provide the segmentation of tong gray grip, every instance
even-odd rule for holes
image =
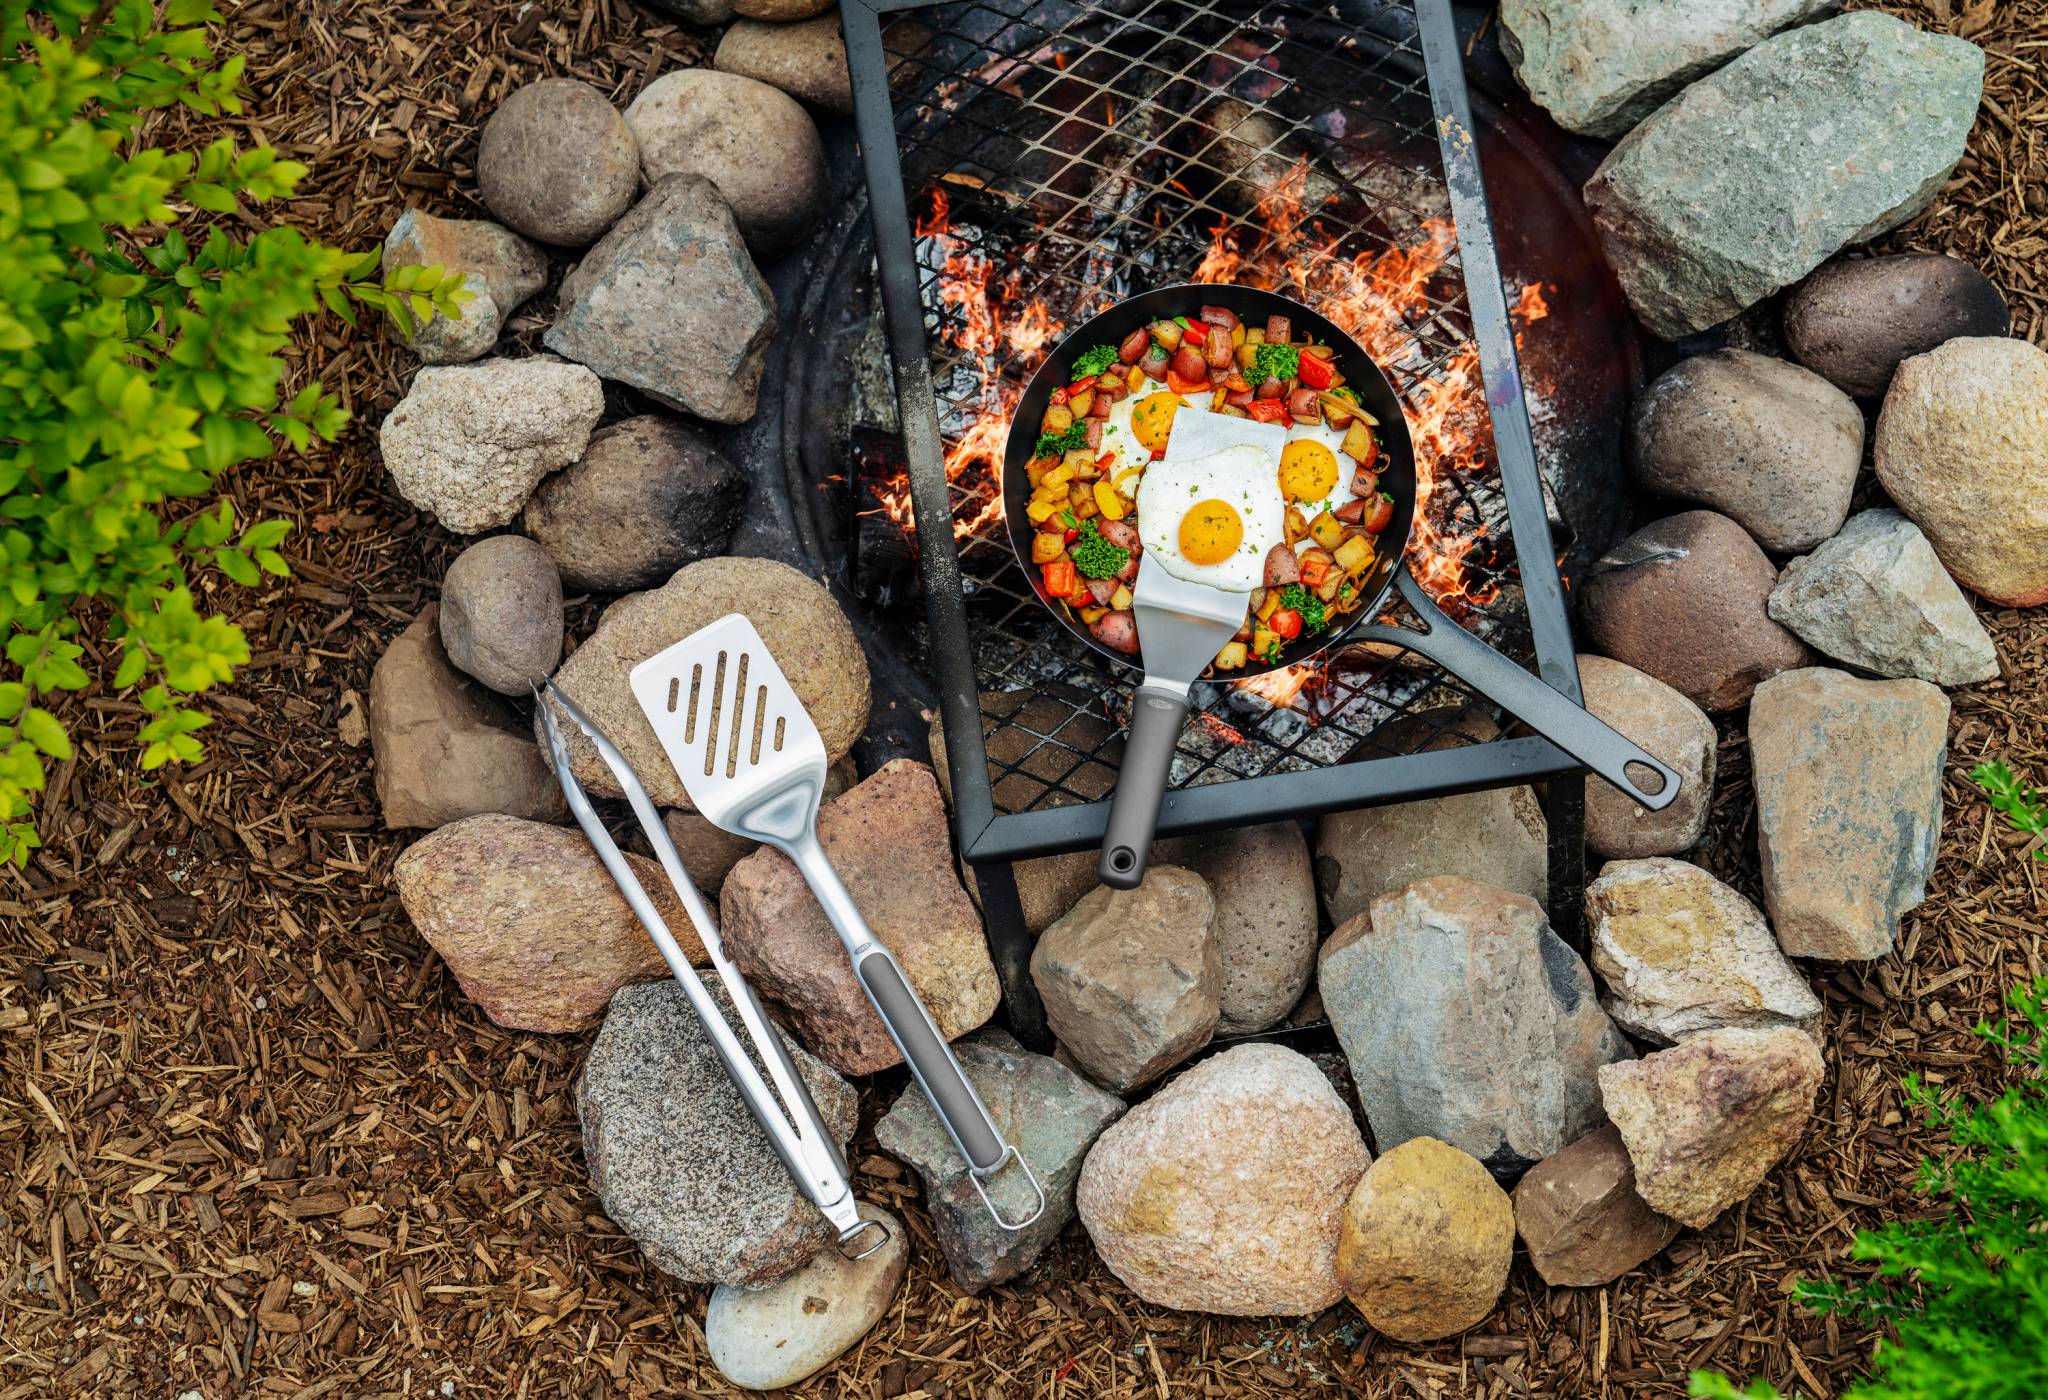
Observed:
[[[856,964],[856,971],[938,1117],[974,1171],[988,1171],[1003,1161],[1007,1148],[958,1063],[908,983],[894,956],[878,947],[864,954]]]

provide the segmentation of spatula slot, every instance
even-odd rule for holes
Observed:
[[[778,716],[775,723],[773,746],[775,752],[780,753],[784,747],[786,724],[786,717]]]
[[[704,762],[704,773],[707,778],[714,775],[717,752],[720,717],[724,694],[727,654],[721,651],[716,658],[706,728],[706,738]]]
[[[676,711],[679,699],[680,679],[672,676],[669,681],[666,703],[667,711],[672,714]]]
[[[749,655],[743,651],[738,657],[733,697],[733,709],[731,717],[731,734],[726,756],[725,775],[729,780],[736,775],[744,730],[745,703]]]
[[[768,691],[766,685],[761,685],[757,690],[749,763],[756,765],[760,762],[762,744],[767,713]]]

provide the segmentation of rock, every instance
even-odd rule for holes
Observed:
[[[475,162],[482,201],[500,221],[533,239],[560,246],[581,247],[598,238],[631,207],[639,179],[639,158],[632,131],[610,101],[592,85],[575,79],[548,77],[510,93],[484,125]]]
[[[1151,865],[1138,889],[1126,891],[1099,886],[1041,936],[1029,961],[1032,980],[1044,1004],[1047,1022],[1062,1047],[1092,1079],[1120,1093],[1152,1081],[1210,1041],[1219,1017],[1220,964],[1213,926],[1215,903],[1207,883],[1192,872],[1169,865]]]
[[[1550,1286],[1601,1286],[1642,1264],[1665,1248],[1681,1228],[1678,1222],[1651,1209],[1637,1193],[1633,1166],[1618,1130],[1609,1123],[1531,1168],[1512,1193],[1515,1224],[1538,1275]]]
[[[781,22],[801,21],[818,15],[832,8],[835,0],[734,0],[734,8],[737,14],[748,19]]]
[[[1824,667],[1789,672],[1759,687],[1748,721],[1765,902],[1781,948],[1791,956],[1853,961],[1880,957],[1891,951],[1903,913],[1920,904],[1933,869],[1942,820],[1941,775],[1946,753],[1949,702],[1940,689],[1920,680],[1866,681]]]
[[[698,68],[669,72],[651,82],[627,109],[625,117],[638,144],[643,175],[649,187],[675,174],[703,177],[715,184],[756,255],[766,257],[779,253],[801,238],[821,217],[830,191],[822,141],[810,115],[790,96],[767,83],[734,73]]]
[[[1345,1105],[1322,1073],[1305,1057],[1281,1046],[1252,1042],[1211,1057],[1178,1076],[1103,1132],[1084,1163],[1076,1198],[1081,1221],[1107,1267],[1139,1297],[1156,1306],[1237,1316],[1306,1315],[1322,1311],[1341,1296],[1335,1260],[1345,1202],[1371,1159]]]
[[[1369,1167],[1347,1200],[1337,1255],[1338,1275],[1345,1292],[1370,1325],[1395,1341],[1420,1342],[1452,1336],[1479,1323],[1491,1312],[1505,1285],[1512,1259],[1515,1227],[1509,1198],[1482,1164],[1461,1150],[1427,1136],[1412,1138],[1384,1152]]]
[[[1641,1039],[1669,1045],[1696,1033],[1727,1026],[1768,1027],[1787,1025],[1813,1033],[1822,1009],[1803,976],[1786,960],[1760,912],[1738,892],[1693,864],[1667,858],[1611,861],[1585,891],[1592,966],[1608,990],[1602,1002],[1617,1025]]]
[[[373,669],[368,702],[368,733],[375,757],[375,785],[385,826],[396,829],[437,827],[470,816],[494,812],[552,822],[566,817],[567,807],[551,767],[503,702],[454,669],[438,641],[438,607],[430,604],[388,647]]]
[[[621,592],[658,585],[684,565],[723,553],[740,518],[748,491],[748,480],[702,433],[664,415],[640,415],[606,427],[592,435],[580,461],[543,481],[523,510],[521,526],[555,562],[565,586],[578,591]]]
[[[1331,922],[1341,924],[1364,912],[1375,898],[1439,874],[1465,874],[1542,902],[1548,898],[1548,825],[1540,802],[1529,787],[1516,787],[1326,814],[1319,823],[1315,853],[1316,879]]]
[[[1632,1052],[1598,1004],[1592,978],[1579,958],[1550,928],[1540,906],[1528,897],[1460,876],[1440,876],[1374,899],[1369,912],[1340,926],[1322,948],[1317,979],[1324,1006],[1347,1056],[1375,1140],[1382,1152],[1419,1135],[1438,1138],[1478,1158],[1504,1182],[1599,1124],[1595,1070]]]
[[[546,257],[537,246],[490,221],[441,219],[417,209],[406,209],[384,240],[384,267],[439,266],[464,277],[464,288],[475,296],[459,308],[459,317],[436,316],[405,342],[427,365],[472,361],[493,349],[507,315],[544,287],[547,273]]]
[[[748,253],[735,220],[714,185],[698,176],[676,175],[661,180],[588,254],[561,284],[558,318],[544,337],[547,346],[611,379],[629,384],[662,403],[717,423],[740,423],[752,418],[766,351],[779,325],[773,296]]]
[[[833,1228],[801,1194],[734,1086],[681,988],[671,980],[625,988],[614,998],[575,1086],[589,1180],[609,1218],[636,1241],[656,1267],[682,1281],[762,1288],[788,1277],[832,1243]],[[843,1151],[857,1123],[857,1095],[849,1084],[793,1042],[789,1052],[837,1146]],[[721,983],[706,979],[730,1026],[747,1042]]]
[[[870,701],[867,665],[856,636],[828,592],[803,574],[778,562],[749,558],[716,558],[685,566],[660,588],[623,597],[605,610],[596,629],[555,673],[556,684],[605,732],[640,777],[656,806],[695,810],[630,690],[631,667],[723,616],[740,611],[752,621],[820,731],[831,762],[847,754],[866,727]],[[595,797],[624,797],[621,788],[590,742],[562,716],[574,773]]]
[[[893,952],[945,1038],[953,1039],[987,1022],[1000,1000],[1000,988],[977,913],[953,875],[949,831],[935,781],[925,765],[899,758],[824,807],[819,820],[819,839],[876,937]],[[837,935],[793,863],[779,852],[764,848],[742,859],[727,876],[720,896],[720,921],[727,952],[759,993],[780,1006],[806,1046],[843,1073],[866,1075],[899,1063],[902,1057],[869,1003]]]
[[[669,810],[662,813],[663,824],[691,879],[707,901],[716,902],[731,870],[745,857],[760,848],[759,843],[722,831],[694,811]]]
[[[1783,311],[1784,338],[1795,357],[1846,392],[1859,397],[1883,396],[1900,362],[1960,337],[2004,337],[2009,329],[2009,310],[1999,289],[1974,266],[1948,255],[1920,253],[1836,260],[1820,268],[1790,293]]]
[[[1651,812],[1608,783],[1594,781],[1585,786],[1585,841],[1592,854],[1613,859],[1677,854],[1695,847],[1703,837],[1711,806],[1716,769],[1717,735],[1710,718],[1691,700],[1656,678],[1623,663],[1588,653],[1577,657],[1585,704],[1588,711],[1673,768],[1681,778],[1679,796],[1661,811]]]
[[[1976,113],[1983,82],[1984,52],[1966,40],[1922,32],[1889,16],[1862,11],[1776,35],[1689,87],[1630,132],[1597,169],[1584,191],[1608,258],[1637,314],[1659,335],[1672,340],[1717,324],[1804,276],[1844,246],[1873,237],[1904,222],[1925,207],[1958,163]]]
[[[1525,89],[1564,128],[1608,140],[1619,138],[1691,82],[1710,73],[1769,35],[1838,9],[1841,0],[1713,0],[1666,7],[1646,7],[1632,0],[1505,0],[1501,7],[1501,47]]]
[[[510,696],[531,694],[531,683],[546,678],[560,659],[564,628],[561,580],[545,551],[531,540],[514,534],[483,539],[462,551],[444,577],[439,622],[441,640],[451,663],[491,689]]]
[[[1075,906],[1086,893],[1098,887],[1099,850],[1088,849],[1017,861],[1010,866],[1025,927],[1033,934],[1041,933]],[[928,735],[935,775],[949,809],[953,805],[948,758],[942,719],[934,713]],[[975,866],[961,860],[957,865],[964,885],[979,909],[983,903]],[[1028,705],[1030,697],[1013,692],[989,692],[982,694],[983,707],[1017,700]],[[1044,805],[1064,805],[1064,794],[1053,793]]]
[[[1636,1189],[1648,1207],[1694,1228],[1705,1228],[1725,1209],[1744,1199],[1801,1137],[1823,1075],[1823,1060],[1811,1037],[1792,1029],[1723,1028],[1698,1034],[1671,1049],[1602,1068],[1599,1083],[1606,1110],[1626,1147],[1636,1175]]]
[[[420,369],[404,399],[387,416],[378,433],[384,462],[402,496],[457,534],[476,534],[510,523],[542,477],[580,456],[604,407],[598,376],[581,366],[538,357],[518,360],[497,359]]]
[[[760,1392],[793,1386],[830,1364],[862,1338],[889,1310],[908,1270],[909,1248],[903,1224],[884,1210],[864,1202],[858,1207],[861,1219],[878,1221],[890,1232],[887,1242],[876,1253],[856,1261],[846,1260],[834,1247],[821,1250],[791,1276],[760,1290],[721,1284],[711,1293],[704,1322],[705,1347],[718,1370],[732,1384]]]
[[[1205,833],[1159,843],[1152,859],[1193,871],[1206,882],[1214,903],[1213,932],[1220,972],[1216,1035],[1249,1034],[1278,1023],[1299,1000],[1312,975],[1319,938],[1316,892],[1306,839],[1297,823],[1285,821],[1261,826]]]
[[[1767,603],[1771,616],[1827,656],[1889,678],[1913,677],[1950,687],[1990,680],[2000,674],[1998,654],[1990,636],[1918,527],[1896,511],[1881,509],[1858,513],[1836,536],[1788,564]]]
[[[1778,572],[1752,538],[1728,517],[1704,510],[1681,513],[1644,527],[1596,560],[1580,591],[1581,616],[1589,638],[1600,652],[1661,680],[1710,713],[1731,710],[1746,704],[1760,680],[1807,663],[1810,655],[1800,640],[1769,617],[1766,604]]]
[[[482,815],[446,825],[403,851],[393,869],[397,892],[416,928],[447,964],[465,993],[497,1024],[511,1029],[558,1033],[583,1031],[597,1024],[613,994],[626,984],[669,975],[664,960],[581,831],[499,815]],[[686,956],[698,966],[708,961],[691,923],[653,861],[627,856]]]
[[[1846,518],[1863,453],[1863,416],[1850,398],[1819,375],[1798,365],[1742,350],[1725,349],[1682,360],[1651,384],[1633,407],[1631,455],[1637,477],[1652,491],[1705,504],[1736,520],[1765,548],[1780,553],[1808,549],[1835,534]]]
[[[652,6],[700,27],[716,26],[732,19],[735,13],[732,0],[647,0]]]
[[[877,1144],[915,1169],[922,1180],[925,1205],[954,1283],[971,1294],[1012,1279],[1030,1267],[1074,1216],[1074,1192],[1086,1154],[1101,1132],[1124,1113],[1124,1104],[1049,1057],[1027,1052],[1005,1033],[989,1029],[955,1046],[959,1062],[998,1126],[1036,1175],[1047,1197],[1044,1213],[1023,1231],[1009,1231],[996,1224],[969,1177],[964,1159],[916,1086],[906,1086],[875,1126]],[[986,1185],[991,1197],[1007,1217],[1021,1220],[1036,1204],[1020,1173],[1011,1167]]]
[[[809,20],[785,23],[743,20],[731,25],[720,41],[713,62],[717,70],[766,83],[790,95],[846,115],[853,111],[851,82],[840,20],[836,13],[826,13]]]
[[[2009,607],[2032,607],[2048,601],[2048,493],[2042,490],[2042,442],[2048,439],[2048,352],[2023,340],[1963,337],[1901,364],[1877,422],[1874,456],[1877,477],[1902,511],[1921,527],[1949,572],[1980,596]]]

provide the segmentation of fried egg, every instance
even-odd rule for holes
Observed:
[[[1281,491],[1288,503],[1298,505],[1306,521],[1313,521],[1322,510],[1334,511],[1352,499],[1350,484],[1356,463],[1340,450],[1346,430],[1318,424],[1291,424],[1282,451],[1278,477]]]
[[[1115,461],[1108,469],[1114,477],[1121,477],[1128,469],[1149,467],[1155,449],[1163,449],[1167,443],[1175,413],[1184,405],[1181,397],[1166,391],[1141,392],[1124,395],[1112,405],[1101,434],[1101,452],[1114,454]]]
[[[1140,537],[1146,556],[1176,578],[1232,592],[1248,593],[1261,585],[1266,553],[1284,538],[1284,502],[1278,489],[1272,455],[1249,445],[1237,445],[1197,459],[1151,462],[1139,485],[1137,501]]]

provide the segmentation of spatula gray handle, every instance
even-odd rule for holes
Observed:
[[[1142,882],[1176,746],[1190,708],[1186,694],[1143,685],[1134,692],[1132,716],[1108,818],[1098,872],[1101,883],[1117,889],[1134,889]]]

